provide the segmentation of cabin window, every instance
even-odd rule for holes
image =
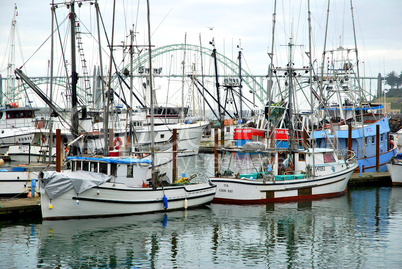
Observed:
[[[334,159],[333,153],[324,153],[324,163],[336,162],[335,161],[335,157]]]
[[[10,112],[6,112],[6,117],[7,119],[11,119],[12,118],[12,114]]]
[[[230,131],[230,126],[228,127],[226,127],[226,132],[229,133]]]
[[[90,169],[91,167],[90,171],[92,172],[96,172],[97,174],[98,170],[98,163],[94,162],[91,162],[90,165]]]
[[[365,144],[367,145],[369,142],[369,137],[365,137]]]
[[[306,157],[305,159],[305,153],[299,153],[299,161],[305,161]]]
[[[373,136],[371,139],[371,142],[374,144],[376,140],[375,138],[377,138]]]
[[[380,136],[380,140],[381,142],[384,141],[384,134],[381,134]]]
[[[89,162],[87,161],[83,161],[82,170],[85,171],[89,171]]]
[[[113,163],[111,165],[111,171],[110,175],[115,176],[117,175],[117,164]]]
[[[33,112],[32,111],[28,111],[28,118],[33,118]]]
[[[109,164],[105,163],[99,163],[99,173],[107,174],[107,165]]]
[[[21,114],[21,118],[26,118],[26,113],[23,111],[22,110],[20,116]]]
[[[161,133],[160,138],[164,138],[164,134],[162,134]]]
[[[132,164],[129,165],[127,165],[127,176],[128,178],[132,178],[133,176],[133,169],[134,171],[133,166]]]

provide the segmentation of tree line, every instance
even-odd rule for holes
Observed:
[[[396,89],[400,89],[402,85],[402,70],[399,75],[399,77],[394,70],[386,75],[385,80],[386,84],[390,86],[391,88],[391,90]]]

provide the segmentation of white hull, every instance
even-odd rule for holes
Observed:
[[[16,196],[24,194],[29,192],[31,187],[31,183],[32,179],[38,179],[38,172],[30,172],[26,171],[18,172],[9,171],[7,172],[0,172],[0,196]]]
[[[391,179],[393,185],[402,185],[402,163],[400,162],[397,162],[393,163],[388,163],[387,166]]]
[[[13,162],[24,163],[28,163],[49,162],[48,150],[49,150],[47,146],[20,145],[13,145],[15,146],[10,146],[8,151],[7,154]],[[56,149],[54,146],[52,150],[53,156],[54,157],[55,157]]]
[[[210,178],[212,182],[217,185],[217,192],[214,201],[219,202],[236,203],[240,204],[253,203],[280,202],[300,200],[315,199],[330,197],[339,195],[345,192],[347,187],[348,182],[353,172],[357,165],[353,165],[347,169],[329,175],[312,178],[286,180],[282,181],[270,181],[243,179],[219,177],[214,177]]]
[[[212,186],[208,183],[203,183],[191,185],[173,186],[155,189],[151,188],[133,187],[129,187],[123,184],[117,184],[109,182],[105,182],[97,188],[92,188],[87,190],[79,195],[72,189],[50,201],[43,188],[41,190],[41,207],[43,219],[57,219],[80,218],[123,215],[147,213],[165,211],[162,199],[165,194],[168,199],[168,208],[165,210],[177,210],[205,205],[210,203],[214,198],[216,187]]]

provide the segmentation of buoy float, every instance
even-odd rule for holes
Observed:
[[[163,201],[163,205],[164,209],[167,209],[168,207],[168,199],[164,194],[162,201]]]
[[[52,204],[49,204],[49,209],[53,209],[53,208]]]
[[[142,187],[144,188],[148,187],[148,186],[143,180]]]
[[[4,161],[1,157],[0,160],[0,167],[4,165]]]
[[[114,141],[114,145],[115,149],[120,149],[121,145],[123,144],[121,139],[120,137],[116,137]]]

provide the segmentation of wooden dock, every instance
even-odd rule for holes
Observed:
[[[40,198],[14,198],[10,199],[0,199],[0,219],[2,220],[6,219],[34,218],[41,218]]]
[[[359,173],[353,173],[351,177],[348,184],[348,187],[355,187],[374,186],[378,186],[376,187],[385,186],[392,186],[392,182],[390,177],[389,172],[373,172],[371,173],[363,173],[361,177]]]

